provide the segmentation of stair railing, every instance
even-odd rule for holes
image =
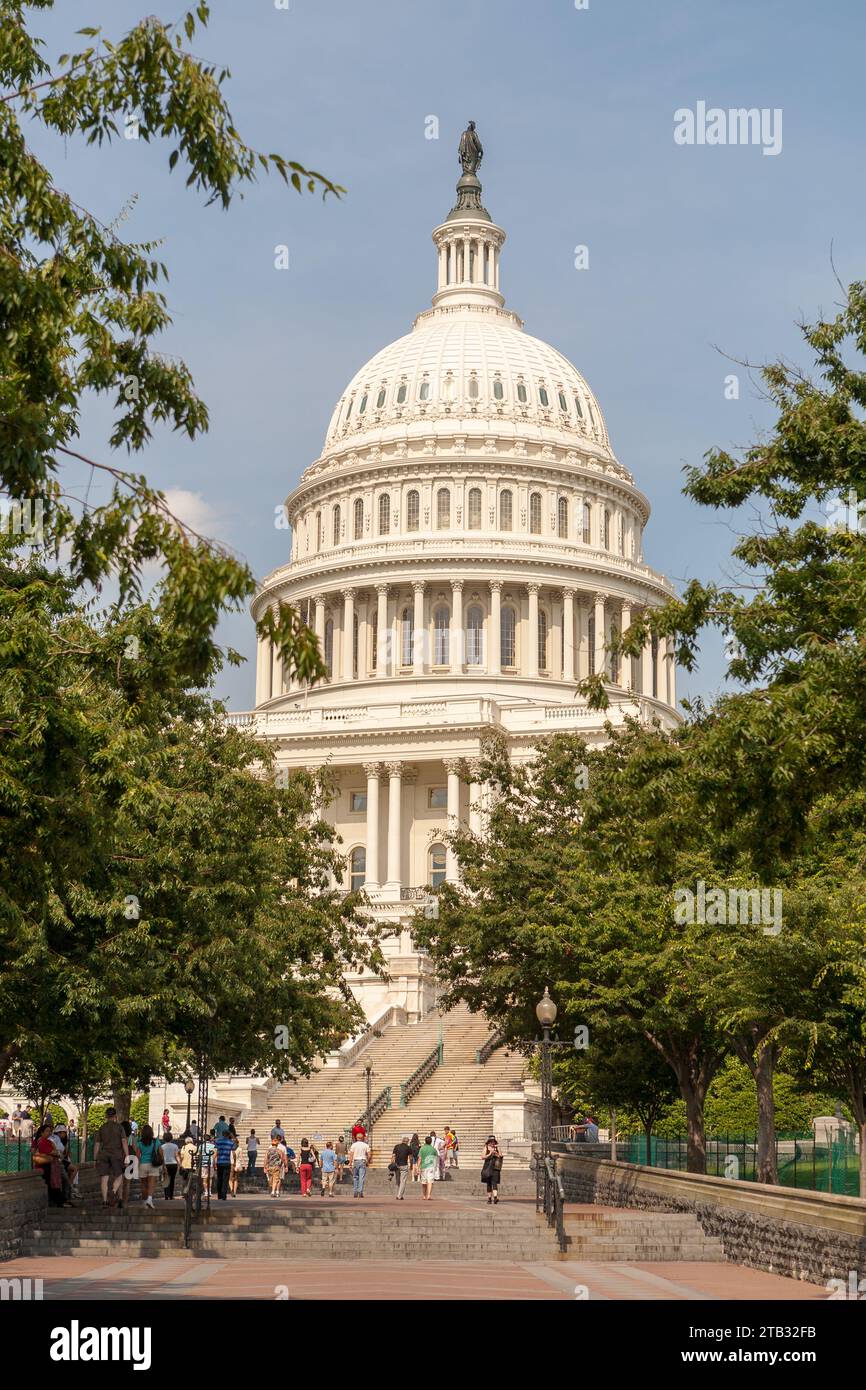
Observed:
[[[409,1100],[421,1087],[424,1083],[443,1062],[444,1054],[444,1046],[441,1040],[436,1047],[412,1074],[407,1080],[401,1083],[399,1107],[404,1109]]]
[[[480,1048],[476,1050],[475,1058],[476,1064],[481,1065],[485,1064],[490,1057],[502,1044],[504,1040],[504,1035],[501,1030],[497,1030],[489,1036]]]
[[[564,1224],[564,1211],[565,1193],[561,1177],[555,1166],[554,1160],[547,1156],[544,1161],[543,1177],[544,1189],[544,1207],[549,1228],[555,1226],[560,1252],[565,1252],[569,1243]]]
[[[360,1124],[370,1131],[375,1123],[387,1109],[392,1108],[392,1088],[388,1085],[372,1100],[369,1109],[364,1111],[353,1124],[347,1126],[344,1133],[350,1134],[354,1124]]]

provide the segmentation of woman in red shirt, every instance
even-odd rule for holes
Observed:
[[[37,1131],[32,1142],[31,1149],[33,1165],[42,1172],[47,1188],[49,1206],[60,1207],[66,1205],[64,1196],[62,1171],[58,1151],[52,1140],[53,1124],[49,1122],[41,1126]]]

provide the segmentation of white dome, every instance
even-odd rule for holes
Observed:
[[[418,316],[413,330],[378,352],[354,375],[333,413],[326,437],[325,452],[351,440],[403,426],[424,433],[425,422],[506,423],[519,435],[522,426],[570,435],[575,442],[586,439],[610,456],[610,442],[597,400],[574,365],[550,345],[524,332],[518,316],[492,305],[464,304],[437,307]]]

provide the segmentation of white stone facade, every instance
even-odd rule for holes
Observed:
[[[567,728],[600,740],[606,717],[617,723],[629,713],[675,725],[675,669],[666,649],[647,647],[641,660],[612,663],[604,644],[640,610],[663,603],[674,591],[665,578],[642,563],[642,539],[650,505],[613,454],[600,407],[579,372],[552,347],[526,334],[499,290],[499,257],[506,234],[479,211],[453,215],[434,231],[439,276],[432,308],[418,315],[411,332],[375,355],[353,378],[333,413],[322,452],[285,503],[292,532],[291,561],[267,577],[251,608],[255,617],[281,599],[299,608],[317,634],[332,676],[312,690],[284,680],[279,659],[266,641],[258,644],[255,712],[229,716],[275,746],[281,766],[331,767],[340,790],[327,812],[346,856],[346,887],[365,884],[375,915],[398,929],[389,946],[390,981],[350,980],[371,1019],[393,1004],[417,1019],[436,1001],[430,964],[412,943],[411,918],[427,886],[457,875],[442,836],[457,821],[482,830],[485,788],[460,781],[458,764],[477,757],[485,728],[502,729],[518,757],[530,755],[539,736]],[[612,709],[604,714],[589,710],[574,691],[577,680],[606,668]]]

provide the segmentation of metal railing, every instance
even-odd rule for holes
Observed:
[[[564,1253],[567,1249],[569,1241],[565,1228],[564,1213],[565,1193],[561,1178],[551,1157],[542,1158],[539,1154],[536,1158],[536,1210],[544,1212],[548,1227],[555,1228],[560,1251]]]
[[[31,1137],[16,1136],[5,1134],[0,1136],[0,1173],[9,1173],[27,1171],[32,1169]],[[93,1160],[95,1136],[90,1133],[85,1147],[79,1135],[71,1136],[69,1143],[68,1157],[74,1165]]]
[[[372,1100],[369,1109],[365,1109],[359,1117],[345,1128],[344,1133],[350,1135],[355,1124],[362,1124],[368,1132],[385,1111],[392,1108],[392,1088],[388,1085]]]
[[[444,1047],[441,1040],[435,1048],[405,1082],[401,1083],[399,1107],[404,1108],[409,1100],[420,1088],[429,1077],[442,1063],[444,1055]]]
[[[490,1057],[503,1043],[504,1035],[501,1030],[497,1030],[489,1036],[479,1049],[476,1050],[475,1058],[476,1064],[481,1065],[485,1064]]]
[[[853,1126],[833,1137],[817,1138],[814,1134],[780,1133],[774,1139],[779,1186],[857,1197],[859,1193],[859,1158],[856,1132]],[[755,1134],[708,1135],[705,1141],[707,1175],[757,1182],[757,1139]],[[625,1161],[639,1165],[685,1171],[687,1166],[688,1142],[685,1134],[667,1138],[651,1136],[648,1153],[645,1135],[635,1134],[618,1140],[618,1153]]]

